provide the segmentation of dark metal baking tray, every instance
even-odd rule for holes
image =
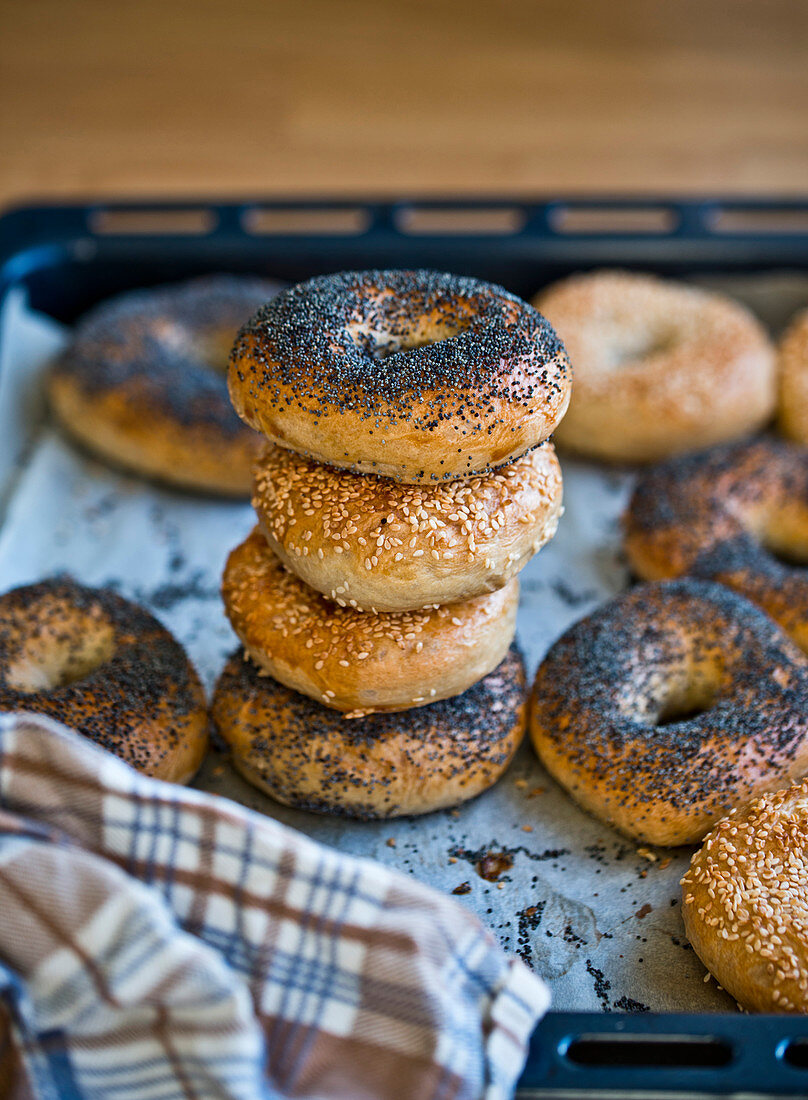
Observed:
[[[331,270],[370,267],[434,267],[493,280],[524,296],[565,274],[606,264],[674,276],[751,273],[787,269],[808,273],[808,199],[559,198],[542,200],[488,199],[375,201],[353,200],[126,201],[18,206],[0,218],[0,308],[12,287],[24,285],[32,307],[69,323],[97,301],[119,291],[217,271],[258,273],[293,281]],[[518,1095],[526,1097],[587,1097],[808,1096],[808,1019],[784,1016],[550,1013],[536,1029]]]

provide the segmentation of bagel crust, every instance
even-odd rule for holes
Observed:
[[[757,1012],[808,1013],[808,863],[808,781],[757,799],[746,809],[734,811],[714,828],[693,858],[682,882],[684,924],[689,941],[706,967],[743,1008]]]
[[[808,309],[794,318],[781,341],[779,347],[779,426],[784,435],[800,443],[808,445]]]
[[[614,599],[571,628],[552,648],[537,673],[531,704],[531,733],[534,746],[546,768],[585,809],[629,836],[658,846],[696,843],[733,806],[777,788],[808,771],[808,665],[799,650],[761,610],[726,587],[698,580],[684,580],[642,585]]]
[[[342,605],[368,611],[401,612],[475,597],[502,588],[555,533],[562,508],[561,470],[550,442],[489,474],[433,486],[411,486],[321,465],[270,443],[255,466],[253,504],[270,547],[288,569],[313,588]]]
[[[284,291],[263,308],[242,328],[230,359],[229,386],[234,407],[244,421],[276,443],[322,463],[418,484],[471,476],[506,463],[549,437],[566,410],[572,378],[566,354],[550,325],[533,308],[500,287],[476,280],[424,271],[364,271],[321,276]]]
[[[315,592],[284,567],[256,528],[246,541],[232,551],[225,567],[222,590],[226,613],[247,653],[261,669],[283,684],[330,707],[348,712],[402,711],[456,695],[493,670],[504,657],[514,636],[519,582],[514,579],[499,591],[457,604],[417,612],[373,614],[340,607]]]
[[[205,695],[197,674],[180,644],[149,612],[109,590],[88,588],[66,577],[13,589],[0,597],[0,710],[21,710],[46,715],[63,723],[149,776],[184,784],[194,776],[208,747],[208,719]]]
[[[233,763],[245,779],[282,803],[310,811],[370,819],[426,813],[460,804],[492,786],[506,768],[524,734],[526,703],[524,664],[516,647],[512,645],[499,667],[458,696],[403,713],[350,719],[263,676],[238,652],[230,658],[215,688],[212,713],[218,729],[231,748]]]
[[[575,396],[568,413],[556,433],[556,444],[584,455],[616,462],[650,462],[749,435],[769,422],[776,404],[775,353],[763,328],[747,309],[729,298],[697,288],[644,275],[606,270],[569,278],[546,289],[534,301],[564,339],[575,373]]]
[[[241,323],[280,288],[268,280],[214,275],[175,285],[123,294],[99,305],[79,323],[70,346],[55,364],[48,383],[52,409],[69,434],[100,457],[133,472],[180,487],[230,496],[248,496],[251,484],[251,468],[261,444],[260,437],[238,420],[229,402],[225,372],[228,353]]]
[[[804,651],[808,652],[808,498],[808,448],[772,439],[760,439],[751,443],[726,446],[704,455],[675,459],[648,472],[638,482],[624,518],[625,546],[630,564],[638,576],[650,580],[670,578],[688,573],[723,583],[751,599],[772,616]]]

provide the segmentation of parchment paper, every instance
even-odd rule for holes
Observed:
[[[499,784],[469,806],[420,818],[368,825],[284,809],[239,779],[223,754],[212,752],[197,782],[201,788],[235,799],[341,849],[380,860],[445,891],[453,891],[492,928],[506,948],[517,953],[550,983],[556,1008],[624,1011],[735,1010],[734,1002],[710,981],[682,933],[679,881],[691,851],[642,850],[581,811],[544,772],[527,743]],[[8,302],[3,318],[3,357],[0,366],[0,508],[0,591],[65,570],[87,584],[111,586],[148,606],[184,643],[209,689],[235,641],[219,601],[219,578],[227,552],[252,529],[253,513],[247,504],[219,502],[166,490],[116,472],[78,451],[47,421],[38,392],[42,368],[66,338],[63,330],[50,320],[29,312],[19,294]],[[626,586],[628,577],[621,553],[618,520],[634,478],[630,472],[601,469],[562,456],[566,510],[555,539],[523,571],[518,633],[531,677],[550,644],[568,625]],[[709,280],[745,298],[776,329],[808,298],[808,279],[787,274],[740,280]],[[489,881],[477,872],[488,869],[498,880]]]

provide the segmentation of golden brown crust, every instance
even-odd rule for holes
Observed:
[[[251,467],[260,446],[261,438],[241,423],[230,406],[224,370],[229,349],[240,324],[278,289],[276,284],[260,279],[214,276],[175,285],[121,295],[102,303],[79,323],[70,346],[53,366],[48,387],[54,413],[72,436],[96,454],[133,472],[182,487],[230,496],[248,496],[251,484]]]
[[[109,590],[87,588],[65,577],[15,589],[0,597],[0,710],[24,710],[49,716],[69,726],[149,776],[185,784],[195,775],[207,748],[208,718],[204,690],[181,645],[151,614]]]
[[[696,450],[747,435],[768,423],[775,406],[774,352],[761,325],[743,306],[724,296],[649,276],[606,270],[563,280],[540,293],[534,301],[563,338],[575,372],[575,394],[571,407],[555,435],[557,445],[607,461],[646,462]]]
[[[386,714],[350,719],[259,674],[240,651],[230,658],[217,684],[212,704],[214,721],[233,752],[233,762],[246,779],[277,800],[302,809],[365,818],[384,818],[426,813],[460,804],[492,786],[504,771],[523,736],[525,727],[525,672],[518,650],[513,645],[499,667],[459,696],[400,714]]]
[[[475,475],[517,457],[550,436],[566,409],[572,380],[566,353],[549,325],[534,309],[501,288],[476,280],[428,272],[370,271],[318,277],[281,293],[242,329],[232,355],[229,376],[231,398],[238,415],[273,442],[323,463],[412,483],[425,484]]]
[[[682,881],[684,922],[687,936],[699,957],[722,986],[747,1010],[763,1012],[808,1013],[808,871],[808,781],[802,783],[755,800],[748,808],[735,812],[718,823],[694,857]]]
[[[342,605],[368,611],[399,612],[468,599],[502,588],[555,533],[561,511],[562,490],[561,471],[551,443],[546,443],[493,473],[433,486],[413,486],[327,467],[269,443],[256,467],[253,501],[266,541],[285,565],[308,585]]]
[[[499,664],[513,639],[518,595],[517,579],[496,592],[447,607],[414,612],[375,614],[340,607],[319,595],[284,568],[256,528],[245,542],[232,551],[225,567],[222,589],[226,613],[245,650],[260,667],[283,684],[340,711],[369,712],[405,710],[459,694]]]
[[[779,426],[784,435],[802,444],[808,444],[808,309],[796,316],[782,338],[778,351],[779,381]]]
[[[695,843],[732,807],[808,772],[808,665],[800,652],[762,611],[724,586],[690,579],[643,585],[617,597],[574,626],[553,646],[538,671],[531,703],[531,734],[536,751],[551,774],[589,811],[631,837],[660,846]]]
[[[760,439],[748,444],[733,444],[703,455],[675,459],[648,472],[638,481],[624,519],[625,546],[632,569],[645,580],[663,579],[689,573],[726,584],[759,605],[778,622],[804,651],[808,652],[808,578],[803,564],[808,562],[808,448],[772,439]]]

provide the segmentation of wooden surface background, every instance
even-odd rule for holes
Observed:
[[[564,191],[710,191],[803,193],[808,191],[808,0],[470,0],[466,3],[369,0],[120,0],[0,0],[0,203],[34,196],[259,193],[540,193]]]

